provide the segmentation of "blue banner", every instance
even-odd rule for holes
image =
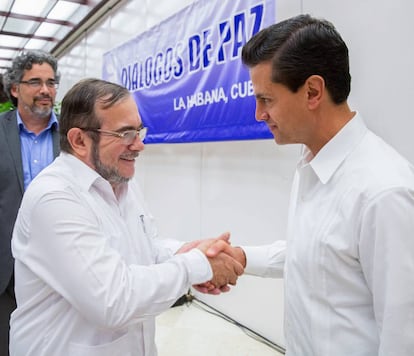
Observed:
[[[275,0],[234,0],[230,1],[216,0],[201,0],[196,2],[132,40],[104,54],[103,63],[103,79],[118,83],[126,87],[134,96],[144,123],[148,128],[148,133],[145,143],[169,143],[238,140],[273,138],[265,123],[255,121],[255,101],[252,86],[247,69],[241,62],[241,48],[256,32],[275,22]]]

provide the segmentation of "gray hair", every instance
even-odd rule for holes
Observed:
[[[57,59],[49,53],[42,51],[35,51],[28,51],[23,53],[15,58],[12,63],[11,67],[7,69],[3,76],[3,81],[4,89],[14,106],[17,106],[17,100],[11,93],[11,89],[14,84],[18,84],[22,79],[26,70],[32,69],[33,64],[41,64],[46,63],[50,65],[54,71],[56,83],[60,81],[60,74],[57,69],[58,67]]]

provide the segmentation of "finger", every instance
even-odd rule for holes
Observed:
[[[220,287],[221,292],[226,292],[230,291],[231,288],[227,285]]]
[[[204,294],[208,294],[209,290],[205,287],[201,285],[193,285],[193,288],[197,290],[199,292]]]
[[[192,241],[186,243],[182,246],[180,248],[176,253],[176,254],[183,253],[187,252],[199,246],[201,246],[200,250],[201,249],[204,248],[208,248],[208,246],[214,243],[219,240],[224,241],[227,243],[229,243],[230,236],[230,232],[225,232],[220,235],[220,236],[216,238],[200,239]]]
[[[215,288],[213,289],[208,291],[208,294],[214,295],[218,295],[221,294],[221,289],[217,288]]]
[[[218,240],[210,246],[209,247],[205,253],[206,253],[206,256],[210,257],[214,257],[218,255],[219,253],[223,252],[229,255],[233,254],[232,253],[232,249],[230,245],[224,241],[222,240]]]
[[[237,277],[238,279],[237,275],[233,275],[231,276],[230,276],[228,280],[228,284],[235,286],[237,282]]]
[[[207,290],[212,290],[216,288],[216,287],[211,281],[207,281],[209,282],[206,282],[203,284],[206,289],[207,287]]]
[[[180,249],[176,252],[176,254],[183,253],[187,252],[196,247],[200,244],[201,240],[195,240],[193,241],[185,243],[182,247],[181,245]]]
[[[228,244],[230,241],[230,232],[224,232],[226,233],[222,233],[217,239],[218,240],[222,240],[227,242]]]
[[[228,283],[228,284],[232,285],[236,285],[236,284],[238,277],[239,276],[243,274],[244,270],[243,266],[235,260],[233,260],[232,263],[233,263],[232,268],[233,266],[233,272],[235,272],[228,277],[230,277]]]
[[[244,268],[240,263],[235,260],[234,261],[234,272],[239,276],[243,274],[244,272]]]
[[[217,295],[222,293],[223,292],[227,292],[229,289],[229,287],[226,288],[226,286],[220,288],[214,287],[211,289],[206,288],[204,285],[193,285],[193,288],[197,290],[199,292],[205,294]]]

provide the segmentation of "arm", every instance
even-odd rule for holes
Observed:
[[[264,277],[279,278],[283,278],[283,274],[286,255],[286,240],[278,240],[269,245],[255,246],[244,246],[242,247],[246,255],[246,274]]]
[[[230,244],[223,241],[217,240],[207,249],[206,254],[209,258],[215,257],[221,254],[226,254],[235,260],[243,267],[246,274],[254,275],[264,277],[282,278],[286,254],[286,241],[282,240],[279,240],[270,245],[242,247],[232,247]],[[214,284],[210,282],[192,286],[201,293],[220,294],[220,292],[225,292],[229,290],[228,285],[218,288],[216,288]]]
[[[282,278],[286,254],[286,240],[278,240],[270,245],[234,247],[220,243],[214,244],[207,252],[207,256],[213,257],[217,255],[218,253],[223,252],[235,258],[245,269],[246,274],[254,275],[264,277]]]
[[[414,228],[414,192],[406,189],[388,191],[368,204],[362,218],[360,238],[360,257],[364,275],[372,295],[374,312],[380,338],[380,343],[378,355],[389,355],[393,354],[403,356],[411,355],[414,348],[414,287],[414,240],[413,236]]]
[[[204,282],[212,278],[211,267],[202,252],[196,249],[185,254],[178,255],[161,264],[148,264],[145,254],[138,256],[134,263],[127,262],[111,244],[113,240],[110,233],[100,228],[98,217],[101,213],[98,206],[96,212],[87,205],[85,201],[68,192],[50,192],[36,203],[24,205],[19,218],[13,244],[13,250],[17,259],[30,268],[41,283],[58,297],[64,298],[88,320],[98,326],[111,328],[125,326],[159,313],[165,310],[187,291],[190,285]]]
[[[140,205],[140,218],[143,229],[147,237],[151,239],[154,249],[156,263],[166,262],[175,255],[183,254],[196,248],[205,254],[208,247],[216,241],[221,241],[226,244],[229,244],[230,234],[225,232],[217,238],[203,239],[193,241],[185,243],[179,240],[158,238],[157,230],[152,216],[147,209],[144,198],[140,189],[137,180],[132,183],[135,187],[134,192]],[[243,273],[243,267],[235,260],[224,254],[219,255],[208,259],[213,275],[212,280],[208,286],[207,291],[212,294],[218,294],[219,292],[229,290],[227,284],[235,284],[238,276]]]
[[[207,250],[213,246],[220,250],[213,256],[207,256],[208,259],[213,271],[213,279],[207,282],[192,286],[200,292],[216,295],[230,290],[229,284],[235,285],[238,277],[244,272],[244,265],[242,264],[235,258],[228,253],[224,253],[223,249],[230,245],[230,233],[226,232],[221,235],[217,238],[213,238],[193,241],[185,244],[176,252],[179,253],[186,253],[192,249],[197,248],[207,255]],[[222,248],[217,247],[218,245],[223,246]]]

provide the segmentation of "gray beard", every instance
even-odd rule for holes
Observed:
[[[41,119],[49,118],[52,112],[52,108],[41,108],[34,105],[32,106],[27,106],[27,107],[30,111],[36,118]]]
[[[99,156],[99,150],[98,146],[94,141],[92,149],[92,163],[95,168],[96,172],[99,174],[113,186],[116,186],[123,183],[127,183],[131,178],[123,177],[121,176],[116,168],[107,166],[100,161]]]

